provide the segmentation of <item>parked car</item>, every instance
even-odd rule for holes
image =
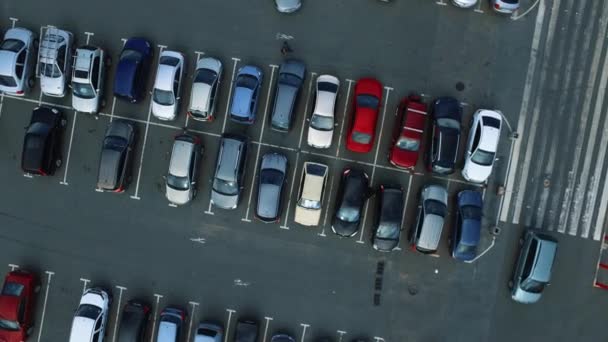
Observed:
[[[156,342],[174,342],[181,341],[181,334],[182,328],[186,319],[187,313],[186,311],[178,308],[172,307],[167,307],[160,312],[159,320],[159,324]]]
[[[99,342],[103,341],[111,302],[110,294],[101,288],[88,288],[81,297],[80,303],[75,313],[72,324],[69,340],[69,342],[80,342],[84,341]]]
[[[501,131],[502,117],[498,111],[479,109],[473,116],[471,124],[465,157],[465,163],[462,172],[462,176],[468,181],[478,183],[485,183],[491,174],[496,154]]]
[[[309,126],[307,140],[308,145],[315,148],[325,149],[331,147],[335,124],[335,106],[340,83],[337,77],[329,75],[321,75],[317,77],[316,84],[315,103],[311,118],[309,120]]]
[[[247,147],[247,138],[242,136],[227,133],[221,136],[216,166],[211,191],[211,203],[215,206],[225,209],[235,209],[238,205],[239,200],[242,189],[242,178],[246,163]]]
[[[247,124],[253,124],[255,120],[259,97],[263,79],[263,73],[261,69],[255,66],[247,65],[239,69],[236,77],[230,112],[230,119],[236,122]]]
[[[427,254],[435,253],[438,247],[447,213],[447,205],[448,193],[444,186],[437,185],[428,185],[423,188],[422,192],[415,225],[410,234],[410,242],[419,252]]]
[[[520,0],[490,0],[491,2],[492,8],[497,12],[507,14],[511,14],[515,12],[519,9],[520,5]]]
[[[40,82],[41,90],[44,95],[56,97],[63,97],[66,92],[66,86],[68,78],[71,73],[72,57],[73,34],[70,32],[51,27],[45,29],[43,35],[38,54],[38,71],[40,75]]]
[[[396,113],[397,120],[394,127],[393,141],[389,156],[389,162],[394,166],[405,169],[414,169],[418,161],[427,118],[427,108],[426,104],[422,103],[420,97],[415,95],[411,95],[401,101]]]
[[[369,195],[369,177],[363,170],[348,168],[343,171],[340,187],[337,195],[335,213],[333,218],[331,227],[333,232],[338,235],[344,237],[350,237],[356,234],[361,223],[363,207]]]
[[[72,106],[76,111],[93,114],[98,113],[100,109],[105,103],[103,99],[104,89],[104,82],[107,57],[103,49],[93,46],[88,45],[77,48],[71,82],[72,94]]]
[[[470,8],[476,5],[478,0],[451,0],[454,5],[461,8]]]
[[[351,127],[346,137],[346,148],[351,151],[361,153],[368,153],[373,147],[377,121],[380,106],[382,98],[382,84],[378,81],[371,78],[364,78],[357,81],[354,92],[354,115],[351,122]]]
[[[295,59],[289,59],[280,64],[273,109],[271,116],[271,128],[278,131],[287,132],[291,126],[295,106],[306,75],[306,67],[304,63]]]
[[[474,259],[477,254],[477,247],[480,241],[481,223],[483,206],[483,202],[481,192],[469,190],[464,190],[458,193],[457,198],[456,225],[452,230],[450,241],[451,250],[453,258],[462,261],[469,261]]]
[[[21,167],[24,172],[33,175],[53,175],[56,170],[62,165],[62,141],[65,128],[67,121],[63,114],[56,108],[42,107],[38,107],[33,110],[29,125],[27,126],[24,138],[21,160]]]
[[[325,187],[327,180],[328,170],[328,166],[323,164],[312,162],[305,162],[303,168],[298,195],[298,199],[295,210],[295,222],[305,226],[314,226],[318,225],[321,215]]]
[[[145,334],[147,323],[149,319],[150,310],[150,306],[136,300],[130,300],[123,308],[122,312],[120,315],[120,322],[117,337],[117,342],[143,342]]]
[[[400,234],[402,229],[401,225],[404,211],[404,194],[403,190],[400,186],[380,185],[380,197],[376,223],[372,240],[372,245],[375,250],[383,252],[389,252],[397,248],[400,238]]]
[[[282,13],[292,13],[300,9],[302,4],[302,0],[275,0],[275,4],[278,11]]]
[[[194,337],[194,342],[223,342],[223,337],[224,331],[222,326],[213,322],[201,322],[196,329]]]
[[[278,222],[281,215],[281,200],[287,172],[288,165],[288,161],[285,155],[277,153],[268,153],[262,156],[258,184],[258,192],[256,210],[256,217],[264,222]]]
[[[201,121],[212,121],[214,120],[217,101],[223,68],[221,61],[212,57],[204,57],[197,62],[190,97],[189,107],[187,113],[192,118]]]
[[[161,53],[155,79],[154,87],[152,93],[152,114],[160,120],[167,121],[172,121],[176,117],[179,105],[181,86],[185,65],[185,59],[182,53],[175,51],[166,50]]]
[[[121,52],[117,66],[114,81],[113,90],[116,97],[122,98],[133,103],[139,102],[144,98],[147,79],[150,69],[153,52],[152,44],[147,40],[143,38],[130,38],[125,43]]]
[[[107,127],[103,141],[98,171],[97,186],[97,191],[123,192],[131,179],[133,152],[136,132],[134,124],[130,121],[119,119],[114,119]]]
[[[433,117],[433,128],[431,150],[428,154],[428,167],[430,171],[441,174],[451,174],[454,170],[458,153],[458,148],[460,140],[462,109],[459,103],[456,99],[448,97],[444,97],[436,100],[434,104]]]
[[[287,334],[279,333],[281,334],[276,334],[272,336],[271,341],[272,342],[295,342],[295,339],[291,336]]]
[[[28,337],[32,334],[34,325],[36,294],[41,290],[36,275],[27,271],[19,270],[14,270],[6,275],[0,296],[0,340],[7,342],[19,342],[26,341]]]
[[[202,152],[201,139],[185,132],[175,137],[170,159],[168,172],[165,178],[166,182],[166,196],[170,203],[177,205],[183,205],[188,203],[196,196],[199,168]]]
[[[35,81],[34,72],[35,58],[34,51],[37,49],[34,43],[35,39],[35,35],[30,31],[24,28],[15,27],[7,30],[0,46],[0,92],[16,96],[23,96],[30,89],[34,86]]]
[[[236,329],[234,338],[234,342],[257,342],[259,333],[259,326],[258,322],[252,319],[239,319],[236,325]]]

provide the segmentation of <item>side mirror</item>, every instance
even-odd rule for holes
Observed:
[[[167,180],[167,176],[164,175],[162,176],[165,181]]]
[[[338,123],[334,123],[334,127],[338,127],[340,125]]]
[[[193,181],[192,180],[191,185],[195,185],[196,183],[197,182]]]
[[[310,118],[306,118],[306,121],[309,122],[310,122]]]
[[[177,97],[176,100],[180,100],[181,98],[182,97]]]

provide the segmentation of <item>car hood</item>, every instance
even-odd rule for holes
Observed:
[[[296,204],[295,216],[294,221],[302,225],[307,226],[314,226],[318,225],[320,219],[321,213],[321,209],[312,209],[304,208]]]
[[[22,331],[18,331],[0,330],[0,342],[20,342],[25,341],[26,337],[24,333]]]
[[[41,88],[43,93],[53,96],[63,96],[65,92],[65,84],[63,76],[55,78],[52,78],[41,76],[40,79]]]
[[[347,222],[335,217],[332,223],[332,231],[338,235],[345,237],[349,237],[355,235],[359,228],[359,221],[355,222]]]
[[[175,113],[176,111],[176,106],[174,105],[164,106],[166,105],[161,105],[153,101],[152,102],[152,112],[154,116],[161,120],[174,120],[176,115]]]
[[[234,97],[231,108],[231,113],[238,116],[245,117],[249,117],[249,112],[250,104],[253,94],[253,90],[247,88],[241,87],[236,87]]]
[[[541,293],[533,293],[525,291],[522,289],[518,287],[513,290],[512,294],[512,298],[513,300],[523,304],[530,304],[538,302],[541,296]],[[517,286],[517,284],[513,285]]]
[[[419,151],[414,151],[404,150],[395,146],[391,150],[390,161],[396,166],[404,168],[411,168],[415,167],[419,155]]]
[[[77,96],[73,95],[72,96],[72,106],[75,110],[79,112],[90,113],[96,113],[98,110],[98,103],[97,98],[89,99],[81,98]]]
[[[211,200],[213,204],[214,205],[221,208],[226,209],[234,209],[237,207],[238,203],[239,196],[238,195],[227,195],[221,194],[213,190],[212,189],[211,196]]]
[[[490,175],[492,170],[492,166],[485,166],[477,164],[472,162],[468,157],[465,162],[465,165],[462,171],[462,175],[467,181],[479,183],[483,183],[488,179]]]
[[[333,130],[329,131],[324,131],[318,130],[312,127],[309,127],[307,140],[309,145],[318,148],[328,148],[331,146],[333,135]]]
[[[186,204],[191,200],[190,196],[191,192],[188,190],[182,191],[184,190],[177,190],[172,188],[168,186],[166,186],[166,196],[169,202],[173,203],[177,205],[182,205]]]

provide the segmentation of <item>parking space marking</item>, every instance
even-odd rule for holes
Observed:
[[[308,116],[308,111],[312,86],[314,80],[317,73],[313,72],[311,72],[310,80],[309,83],[308,88],[308,92],[306,98],[304,113],[302,120],[302,126],[300,130],[299,138],[298,143],[298,151],[301,147],[305,126],[306,120]]]
[[[191,334],[193,322],[195,318],[196,308],[199,304],[200,303],[196,302],[190,301],[189,303],[191,306],[191,313],[189,321],[189,326],[188,330],[187,337],[186,341],[190,341]]]
[[[225,326],[226,328],[226,333],[224,337],[224,342],[227,342],[229,334],[230,329],[230,325],[231,319],[233,313],[236,313],[236,311],[232,309],[226,309],[227,313],[228,311],[228,316],[227,321]]]
[[[129,197],[133,199],[139,200],[141,199],[138,195],[139,188],[143,163],[144,159],[146,145],[149,128],[150,124],[152,105],[152,100],[150,100],[147,118],[146,124],[145,126],[144,137],[139,164],[135,190],[135,194]],[[159,51],[156,65],[160,61],[160,57],[163,51],[167,46],[158,44]],[[153,78],[154,80],[156,72],[154,72]]]
[[[206,214],[210,215],[214,215],[214,214],[211,209],[212,209],[212,203],[210,199],[209,201],[209,205],[207,211],[203,212]]]
[[[348,79],[345,80],[348,82],[347,94],[346,98],[342,115],[342,117],[338,139],[338,144],[335,157],[336,156],[338,158],[341,145],[342,137],[344,126],[346,116],[349,105],[350,102],[349,102],[351,87],[354,80]]]
[[[258,166],[259,161],[259,157],[263,139],[266,124],[266,120],[268,112],[268,108],[273,87],[274,74],[276,69],[278,68],[278,65],[271,64],[271,73],[270,80],[266,100],[262,122],[262,126],[261,131],[259,137],[260,144],[258,144],[255,160],[253,174],[252,179],[250,185],[248,202],[245,217],[240,220],[247,222],[251,222],[249,215],[253,192],[254,192],[254,189]]]
[[[29,173],[24,173],[24,177],[32,179],[33,177],[33,175]]]
[[[160,299],[163,298],[163,295],[158,294],[154,294],[154,296],[156,299],[154,314],[153,320],[152,331],[150,339],[150,342],[153,342],[154,340],[155,335],[156,331],[156,326],[157,318],[159,307]]]
[[[376,342],[386,342],[384,338],[375,336],[373,337],[375,341]]]
[[[386,116],[386,112],[388,100],[390,93],[393,89],[392,87],[385,86],[386,93],[381,122],[379,135],[376,141],[376,148],[370,181],[370,186],[374,187],[374,179],[378,156],[380,148],[380,144],[382,140],[383,128]],[[356,242],[362,244],[363,244],[363,236],[365,232],[366,224],[365,226],[367,212],[369,207],[369,198],[366,202],[364,210],[362,222],[363,222],[359,238]]]
[[[114,286],[119,290],[119,294],[118,301],[116,307],[116,317],[114,323],[113,335],[112,340],[114,342],[116,341],[116,337],[117,329],[119,322],[121,303],[122,295],[123,291],[127,291],[127,288],[122,286]]]
[[[63,180],[59,182],[62,185],[68,185],[67,179],[67,175],[69,167],[69,164],[71,152],[74,133],[78,115],[78,111],[74,111],[74,114],[71,127],[70,139],[69,140],[67,155],[66,161],[64,169],[64,173]]]
[[[92,282],[88,279],[84,278],[80,278],[80,281],[83,282],[83,288],[82,293],[84,294],[85,290],[86,291],[88,283]]]
[[[478,1],[478,4],[475,10],[474,11],[474,12],[479,13],[484,13],[484,12],[482,9],[481,11],[482,1]]]
[[[318,235],[322,237],[326,237],[325,230],[331,200],[333,198],[332,194],[333,184],[333,174],[330,174],[329,181],[328,179],[330,186],[329,191],[328,195],[329,194],[325,211],[323,222],[323,226],[322,231]]]
[[[339,330],[337,330],[338,336],[339,334],[338,341],[338,342],[342,342],[343,336],[344,335],[348,332],[340,330]]]
[[[85,34],[87,38],[86,39],[86,45],[88,45],[90,41],[91,36],[94,36],[94,33],[92,32],[86,32],[85,30],[84,34]]]
[[[10,271],[14,271],[19,268],[19,265],[13,264],[8,264],[8,267],[12,270]]]
[[[447,6],[447,3],[443,1],[445,0],[438,0],[440,1],[436,1],[436,4],[443,6]]]
[[[114,114],[116,102],[117,99],[114,95],[113,99],[110,115],[110,124],[113,120]]]
[[[263,338],[262,342],[266,342],[267,338],[267,335],[269,327],[270,321],[274,319],[271,317],[264,317],[265,321],[265,326],[264,331]]]
[[[300,341],[303,342],[305,337],[307,328],[311,326],[308,324],[300,323],[300,325],[303,329]]]
[[[47,275],[47,281],[45,291],[45,296],[44,296],[42,312],[40,321],[40,325],[38,333],[37,342],[40,342],[42,333],[43,330],[45,317],[47,304],[48,300],[48,296],[50,288],[52,275],[54,275],[54,272],[50,271],[44,271]]]
[[[233,63],[233,68],[231,78],[229,91],[226,105],[224,121],[223,120],[222,131],[222,135],[225,131],[226,123],[227,123],[227,119],[231,101],[232,92],[235,74],[236,72],[236,68],[240,59],[238,58],[232,57]]]
[[[291,202],[292,196],[293,198],[293,193],[294,185],[297,173],[300,153],[296,153],[296,161],[294,165],[294,169],[290,186],[288,201],[285,219],[283,225],[280,226],[281,229],[287,229],[285,230],[291,229],[287,226],[289,217]]]
[[[4,101],[4,93],[0,93],[0,119],[2,115],[2,109]]]
[[[18,19],[13,17],[9,17],[9,19],[12,23],[11,27],[14,28],[15,28],[16,22],[20,20]]]
[[[412,178],[413,178],[410,174],[409,176],[408,187],[404,203],[404,207],[402,217],[401,224],[401,228],[402,232],[404,230],[405,220],[410,191],[411,190]]]

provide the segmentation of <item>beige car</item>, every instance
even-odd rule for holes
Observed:
[[[324,191],[327,180],[328,169],[327,165],[307,161],[304,165],[304,170],[301,181],[300,189],[298,195],[298,199],[295,211],[295,222],[307,226],[317,226],[321,216],[322,206]]]

